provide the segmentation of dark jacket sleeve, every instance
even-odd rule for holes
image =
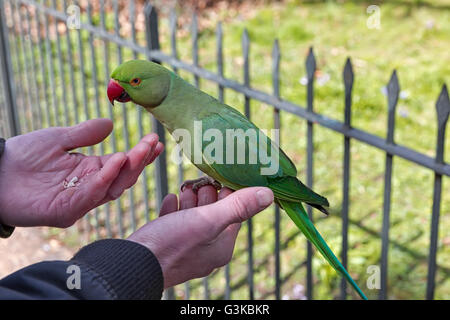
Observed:
[[[35,264],[22,269],[0,280],[0,299],[161,299],[163,288],[163,277],[161,268],[156,258],[149,249],[133,241],[114,239],[106,239],[97,241],[84,247],[69,261],[48,261]]]

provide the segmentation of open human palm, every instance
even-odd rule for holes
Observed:
[[[108,201],[118,198],[124,191],[135,183],[145,166],[151,163],[162,151],[164,147],[159,141],[156,134],[147,135],[132,149],[126,153],[122,152],[101,156],[89,156],[79,153],[73,153],[69,151],[82,147],[94,145],[104,140],[112,131],[112,122],[107,119],[93,119],[71,127],[61,127],[39,130],[7,140],[5,150],[0,162],[0,204],[1,222],[13,226],[33,226],[42,225],[66,227],[71,225],[90,210]]]

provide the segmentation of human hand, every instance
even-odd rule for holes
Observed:
[[[88,156],[78,153],[69,153],[69,151],[81,147],[94,145],[102,141],[111,133],[113,126],[110,119],[93,119],[71,127],[57,127],[40,130],[7,139],[4,153],[0,160],[0,222],[12,226],[35,226],[42,225],[62,227],[68,227],[90,210],[111,200],[118,198],[124,191],[135,183],[145,166],[152,162],[163,151],[163,145],[159,142],[156,134],[148,134],[132,149],[126,153],[120,152],[102,156]]]
[[[222,189],[218,195],[216,189],[211,186],[205,186],[200,188],[197,196],[190,188],[186,188],[180,195],[179,206],[176,195],[170,194],[165,197],[161,206],[160,217],[148,223],[131,235],[128,239],[141,244],[149,248],[158,260],[161,266],[164,278],[164,288],[168,288],[194,278],[203,277],[211,273],[215,268],[223,266],[231,260],[236,238],[242,222],[250,218],[270,205],[273,201],[273,193],[269,188],[255,187],[242,189],[233,193],[228,189]]]

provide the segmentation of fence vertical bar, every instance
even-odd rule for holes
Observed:
[[[442,174],[435,173],[434,183],[433,206],[432,211],[430,239],[430,248],[428,262],[427,289],[426,290],[426,299],[430,300],[434,299],[435,289],[435,281],[437,265],[436,261],[438,245],[438,236],[441,200],[442,184]],[[445,133],[450,111],[450,104],[447,86],[444,84],[440,94],[436,103],[438,125],[436,149],[436,162],[440,164],[444,164],[445,137]]]
[[[29,66],[28,56],[26,48],[26,44],[24,32],[24,27],[21,7],[20,7],[16,1],[16,8],[17,14],[19,18],[20,23],[18,23],[18,27],[20,36],[20,44],[23,63],[24,68],[23,72],[24,72],[23,76],[24,80],[24,87],[26,87],[28,105],[25,109],[25,121],[29,122],[30,126],[29,127],[32,131],[37,129],[36,123],[35,123],[33,115],[33,106],[35,102],[33,98],[32,99],[33,94],[32,83],[31,77],[28,76],[28,70],[31,70]],[[20,55],[18,57],[20,60]]]
[[[155,161],[156,194],[157,210],[158,213],[163,199],[168,194],[167,166],[166,154],[165,149]],[[160,48],[158,25],[158,18],[156,10],[148,1],[145,8],[146,30],[147,49],[150,51],[155,50],[159,50]],[[158,134],[160,143],[165,144],[165,131],[163,126],[153,116],[152,122],[153,130]],[[173,288],[170,288],[165,291],[165,298],[171,300],[175,299],[175,293]],[[160,61],[152,60],[155,62],[160,63]]]
[[[77,89],[75,79],[75,75],[73,62],[72,41],[71,43],[70,30],[71,30],[67,24],[66,22],[66,38],[67,54],[69,66],[69,74],[71,86],[71,91],[73,115],[74,122],[77,123],[79,122],[78,106],[77,93]],[[64,0],[63,5],[64,10],[67,10],[67,2],[68,1]]]
[[[114,18],[114,32],[116,36],[120,36],[119,23],[119,7],[118,0],[114,0],[113,4]],[[123,217],[123,211],[120,199],[118,199],[117,203],[118,209],[119,207],[117,218],[118,220],[119,236],[122,237],[124,236],[124,224],[122,219]],[[117,61],[120,65],[122,61],[122,47],[119,45],[117,45]],[[125,108],[123,104],[121,104],[122,108],[122,115],[126,117],[126,113],[124,108]],[[125,131],[126,124],[126,120],[124,117],[122,120],[124,124],[123,126]]]
[[[281,273],[280,250],[280,209],[278,205],[279,204],[275,204],[274,218],[275,238],[275,298],[279,301],[281,298]],[[272,79],[273,93],[276,98],[280,101],[280,65],[281,55],[278,38],[276,39],[273,46],[272,53]],[[274,130],[280,130],[280,112],[278,108],[274,108]]]
[[[28,78],[25,76],[26,70],[26,66],[23,66],[24,60],[21,56],[23,53],[23,48],[20,36],[14,35],[15,40],[14,43],[14,49],[15,55],[14,55],[17,66],[18,77],[19,81],[16,85],[20,88],[20,102],[18,105],[17,103],[19,119],[23,125],[22,127],[26,133],[31,130],[30,124],[28,122],[27,112],[26,109],[31,103],[30,97],[30,93],[27,87]],[[18,3],[14,1],[14,5],[10,2],[11,13],[13,24],[12,29],[15,33],[18,28],[20,35],[21,25]]]
[[[196,12],[194,12],[192,16],[191,30],[192,36],[192,54],[193,62],[194,66],[198,67],[199,65],[198,42],[198,21]],[[202,281],[204,289],[204,299],[210,299],[210,293],[208,280],[208,276],[202,277]],[[194,81],[196,88],[200,88],[200,79],[198,75],[194,74]],[[202,172],[198,169],[198,175],[202,177]]]
[[[24,31],[24,27],[21,7],[20,7],[16,1],[16,9],[17,13],[20,23],[18,23],[18,27],[20,36],[20,44],[23,63],[24,69],[23,68],[24,87],[26,87],[27,97],[27,101],[28,105],[25,109],[25,114],[24,112],[25,117],[24,121],[29,122],[29,127],[32,131],[38,129],[34,121],[33,112],[33,106],[35,102],[32,98],[33,93],[32,92],[31,78],[28,75],[28,70],[30,70],[28,62],[28,56],[26,48]],[[18,57],[20,60],[20,55]]]
[[[348,252],[348,237],[349,215],[349,196],[350,174],[350,138],[344,135],[343,183],[343,187],[342,194],[343,198],[342,207],[342,242],[341,261],[344,268],[347,268]],[[347,128],[351,128],[351,115],[352,95],[352,91],[354,79],[354,75],[351,60],[348,58],[345,65],[343,73],[343,78],[345,94],[345,99],[344,122]],[[347,298],[347,281],[342,277],[340,286],[341,294],[341,299],[344,300]]]
[[[42,43],[41,36],[40,28],[42,21],[42,15],[35,12],[35,27],[37,31],[38,58],[40,67],[40,71],[42,79],[43,95],[44,106],[45,114],[46,126],[51,126],[50,107],[49,103],[48,99],[48,90],[47,83],[46,68],[44,60],[44,51]]]
[[[86,82],[86,78],[84,75],[85,68],[84,57],[84,52],[81,31],[81,29],[77,29],[78,52],[79,66],[79,70],[81,81],[82,92],[83,108],[84,114],[86,119],[89,119],[89,113],[88,102],[87,93]],[[89,147],[89,152],[92,153],[92,149],[93,148]],[[79,5],[78,0],[75,4]]]
[[[20,42],[20,49],[22,50],[17,52],[17,56],[18,62],[23,68],[21,72],[22,76],[22,82],[23,88],[26,93],[26,104],[23,108],[23,114],[24,118],[23,120],[26,124],[27,130],[34,130],[34,126],[32,114],[32,106],[33,104],[31,96],[32,96],[31,91],[32,91],[30,83],[31,81],[27,75],[27,71],[29,70],[27,54],[25,46],[25,40],[23,28],[22,29],[23,23],[21,13],[21,8],[16,1],[15,5],[17,16],[20,22],[17,25],[19,32],[19,37],[17,37],[17,42],[21,41]]]
[[[125,149],[128,150],[130,149],[130,137],[128,129],[128,115],[125,103],[120,103],[121,107],[122,114],[123,128],[123,135],[125,142]],[[134,201],[134,188],[132,187],[127,190],[129,201],[129,212],[130,216],[131,228],[133,231],[136,230],[135,208]],[[114,0],[114,16],[115,18],[114,23],[115,35],[120,38],[119,8],[119,4],[118,0]],[[119,65],[123,62],[122,46],[118,44],[117,47],[117,61]],[[122,223],[122,228],[124,227]],[[124,232],[124,230],[121,231]]]
[[[178,59],[177,42],[176,31],[177,33],[177,15],[174,7],[171,9],[169,21],[170,29],[170,34],[171,54],[174,59]],[[181,149],[179,155],[180,159],[180,163],[178,165],[178,186],[181,187],[184,181],[184,171],[182,157],[183,157]],[[186,281],[184,285],[184,293],[185,291],[184,299],[189,300],[191,295],[190,290],[190,282]],[[172,67],[175,74],[178,74],[178,70],[176,67]]]
[[[178,59],[177,42],[176,32],[177,30],[177,17],[174,7],[171,11],[170,16],[170,28],[171,50],[171,54],[174,59]],[[178,166],[178,184],[180,187],[183,183],[184,179],[184,172],[182,160]],[[189,285],[190,284],[186,283],[186,290],[187,300],[189,297]],[[174,74],[178,74],[178,70],[176,67],[173,67]],[[181,150],[180,152],[180,157],[182,157]]]
[[[313,92],[314,88],[314,75],[316,68],[316,62],[313,50],[311,46],[306,61],[307,83],[307,110],[311,112],[313,111],[313,102],[314,96]],[[307,184],[309,188],[313,189],[313,124],[310,120],[307,123]],[[312,261],[313,256],[312,245],[308,240],[307,245],[307,299],[309,300],[313,299],[313,284]],[[313,220],[312,213],[312,208],[307,204],[307,212],[311,221]]]
[[[42,108],[40,98],[40,93],[37,78],[36,58],[34,53],[35,51],[35,46],[33,43],[33,39],[31,29],[31,20],[29,12],[29,7],[25,7],[25,18],[27,22],[27,27],[26,31],[29,37],[28,44],[28,48],[31,55],[32,74],[31,77],[33,83],[33,87],[35,92],[36,104],[37,116],[39,120],[37,126],[38,128],[42,128]],[[36,30],[37,34],[40,31]]]
[[[254,289],[253,258],[253,230],[252,219],[250,218],[247,222],[247,227],[248,231],[247,235],[248,241],[248,275],[249,295],[249,299],[252,300],[254,299]],[[250,46],[250,42],[248,32],[245,28],[242,37],[242,47],[244,63],[243,73],[244,79],[244,86],[249,87],[250,85],[249,55]],[[246,117],[250,120],[251,116],[250,111],[250,98],[247,96],[245,96],[244,112]]]
[[[86,120],[90,118],[90,113],[88,105],[88,99],[86,79],[87,78],[84,73],[85,70],[84,51],[81,32],[81,28],[77,30],[78,50],[79,50],[78,54],[81,81],[83,106],[83,110]],[[89,239],[89,236],[91,227],[90,220],[90,216],[86,215],[84,218],[85,230],[86,238]],[[93,156],[93,149],[91,145],[88,149],[88,154]],[[51,68],[49,73],[53,74],[53,68]],[[46,22],[46,30],[48,30],[48,22]],[[47,31],[46,44],[48,41],[48,33]],[[74,2],[79,6],[79,1]],[[56,90],[50,90],[54,93]],[[57,114],[54,115],[57,117]]]
[[[147,168],[146,166],[142,172],[142,181],[144,204],[145,219],[147,223],[150,221],[150,217],[149,212],[150,214],[149,199],[149,191],[147,183]],[[137,45],[136,25],[135,27],[136,17],[136,5],[135,0],[130,1],[130,20],[132,36],[133,43]],[[137,109],[137,116],[139,136],[141,140],[144,136],[143,121],[143,108],[139,107]],[[137,60],[137,55],[136,51],[133,51],[133,58]]]
[[[49,26],[48,15],[44,13],[44,24],[46,37],[45,38],[45,43],[46,59],[48,67],[49,79],[49,85],[51,93],[52,100],[52,104],[54,115],[54,122],[53,122],[56,126],[60,126],[58,106],[59,105],[58,100],[55,89],[56,87],[54,76],[54,68],[52,51],[50,41],[50,35]],[[80,45],[80,55],[82,50]],[[45,6],[45,1],[43,1],[43,5]]]
[[[24,73],[22,70],[22,66],[20,57],[19,44],[19,38],[17,35],[17,25],[15,9],[16,6],[13,1],[9,0],[9,5],[11,16],[11,20],[12,24],[10,29],[12,38],[11,41],[13,46],[9,48],[13,50],[11,50],[11,57],[15,57],[11,60],[15,62],[12,71],[17,75],[15,85],[17,97],[17,101],[16,102],[18,119],[23,133],[30,131],[28,125],[26,121],[26,112],[24,111],[25,107],[26,91],[24,85]]]
[[[40,119],[40,102],[38,89],[36,77],[36,69],[35,60],[33,52],[32,39],[30,24],[30,21],[28,13],[28,7],[24,7],[19,14],[22,21],[27,23],[23,23],[23,34],[27,36],[22,36],[23,42],[23,46],[24,50],[28,51],[24,57],[25,61],[28,61],[28,70],[32,71],[28,80],[29,86],[29,90],[32,91],[33,101],[33,105],[29,106],[30,110],[31,122],[34,130],[41,128]],[[28,59],[29,54],[30,55],[29,62]]]
[[[1,58],[2,80],[5,90],[5,100],[7,108],[7,113],[10,130],[10,136],[15,136],[20,134],[21,130],[17,112],[17,107],[15,97],[16,93],[14,83],[14,78],[11,61],[9,45],[8,38],[8,33],[6,24],[4,4],[3,0],[0,0],[0,48]]]
[[[171,51],[171,55],[174,59],[178,59],[177,42],[176,32],[177,30],[177,17],[174,7],[171,11],[170,16],[170,33]],[[184,179],[184,172],[182,160],[178,166],[178,184],[180,187],[183,183]],[[186,283],[186,290],[187,300],[189,297],[189,285],[190,284]],[[178,68],[174,67],[173,66],[173,70],[175,74],[178,74]],[[180,157],[182,157],[181,150],[180,152]]]
[[[388,272],[388,255],[390,219],[391,195],[392,168],[393,164],[393,155],[386,152],[386,162],[384,196],[382,232],[381,269],[381,288],[379,294],[379,299],[387,299]],[[400,89],[396,71],[394,70],[387,87],[388,103],[388,117],[387,140],[388,144],[394,144],[395,116],[395,111],[398,99]]]
[[[217,72],[220,77],[224,77],[224,71],[223,48],[223,37],[222,22],[218,22],[216,29],[216,52],[217,68]],[[226,301],[231,299],[231,274],[230,276],[231,268],[231,261],[224,267],[225,281],[225,296]],[[224,87],[219,84],[218,87],[218,98],[220,102],[224,103]]]
[[[63,66],[61,47],[61,42],[58,27],[58,21],[56,18],[54,22],[55,26],[56,40],[57,46],[58,68],[62,91],[62,100],[65,116],[64,125],[67,126],[69,125],[69,114],[67,102],[66,84],[65,77],[64,64]],[[52,0],[52,5],[55,10],[57,10],[57,7],[56,0]]]
[[[89,42],[90,51],[91,59],[91,68],[92,76],[91,74],[92,83],[95,93],[95,105],[96,115],[99,119],[101,117],[100,106],[99,92],[98,85],[98,78],[97,73],[98,75],[96,60],[96,52],[95,52],[93,35],[90,31],[88,40]],[[94,208],[94,214],[95,226],[97,239],[101,238],[100,237],[100,227],[99,216],[100,208]],[[88,21],[91,25],[93,24],[92,15],[92,4],[88,2],[87,9]],[[100,154],[104,155],[105,151],[103,141],[100,145]]]
[[[103,44],[104,71],[106,80],[107,82],[110,76],[109,71],[109,42],[106,40],[104,40]],[[109,202],[105,204],[106,218],[105,216],[106,221],[105,221],[107,233],[107,236],[110,237],[112,236],[111,220],[111,208]],[[106,31],[105,6],[105,1],[101,0],[100,6],[101,6],[100,10],[101,26],[102,30]],[[116,138],[114,132],[111,136],[111,143],[114,154],[117,149],[117,143]],[[112,121],[114,118],[113,110],[111,104],[107,100],[108,110],[108,115]],[[118,198],[116,201],[117,210],[121,211],[120,201]]]

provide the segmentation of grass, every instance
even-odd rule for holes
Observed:
[[[314,110],[334,119],[343,120],[344,113],[342,71],[346,57],[352,57],[355,75],[351,125],[385,138],[387,123],[387,97],[381,92],[394,68],[398,72],[402,94],[397,109],[395,142],[434,157],[436,138],[436,122],[435,102],[443,84],[450,84],[450,38],[450,10],[448,4],[441,1],[417,2],[381,3],[381,30],[367,29],[367,4],[360,2],[304,2],[292,0],[270,5],[258,5],[245,12],[231,11],[216,16],[224,21],[224,37],[225,77],[242,82],[242,58],[241,37],[244,27],[248,30],[251,42],[250,54],[251,86],[271,93],[271,51],[274,39],[279,39],[282,52],[281,75],[281,94],[283,99],[305,106],[307,88],[300,83],[305,73],[304,61],[309,47],[314,46],[319,73],[330,77],[323,85],[316,84]],[[389,299],[422,299],[425,295],[433,187],[433,173],[405,160],[394,158],[389,257]],[[349,271],[370,298],[376,298],[379,291],[366,289],[367,267],[379,264],[381,249],[380,235],[383,209],[385,153],[357,141],[351,141],[351,153],[349,255]],[[341,243],[341,218],[343,155],[343,136],[316,125],[314,131],[314,189],[330,199],[332,215],[325,218],[315,212],[316,225],[338,256]],[[65,37],[61,37],[61,48],[65,61],[63,78],[70,89],[70,60],[74,63],[77,105],[71,105],[72,90],[68,90],[69,120],[73,123],[76,109],[80,119],[97,116],[95,101],[96,92],[92,79],[93,61],[97,67],[100,102],[100,116],[110,116],[105,91],[107,76],[104,71],[103,41],[94,41],[94,60],[90,51],[87,32],[80,31],[86,70],[81,74],[77,51],[68,58]],[[254,218],[255,296],[259,299],[274,299],[274,215],[271,207]],[[287,298],[300,298],[298,284],[305,284],[306,271],[302,264],[306,257],[306,242],[286,216],[282,214],[281,268],[283,281],[282,294]],[[439,237],[436,299],[450,299],[450,271],[450,206],[448,178],[444,176]],[[295,161],[301,180],[306,180],[306,122],[282,111],[281,116],[281,134],[282,148]],[[112,109],[118,150],[124,150],[139,140],[139,113],[133,105]],[[233,260],[230,265],[232,278],[232,298],[248,299],[247,274],[247,230],[244,226],[239,236]],[[313,260],[314,278],[314,296],[317,300],[338,297],[340,277],[316,253]],[[214,21],[208,21],[208,26],[200,29],[199,40],[200,66],[216,72],[215,50]],[[271,107],[255,101],[251,101],[251,118],[260,128],[273,128],[273,112]],[[125,235],[132,231],[130,221],[130,199],[128,194],[110,207],[112,229],[117,233],[117,213],[119,206],[124,214]],[[191,44],[187,25],[179,25],[178,52],[181,60],[192,61]],[[212,298],[223,298],[225,284],[223,269],[219,269],[208,278]],[[142,177],[132,192],[140,225],[145,222]],[[160,23],[162,51],[170,53],[168,19],[163,16]],[[243,96],[226,89],[225,102],[243,111]],[[60,85],[55,88],[59,109],[44,126],[53,125],[64,109],[61,102],[64,88]],[[149,204],[153,218],[155,213],[153,166],[147,169],[151,200]],[[192,298],[202,298],[204,294],[201,280],[192,280],[190,284]],[[177,192],[177,167],[169,161],[170,192]],[[118,64],[117,47],[109,43],[109,70]],[[216,97],[217,85],[201,79],[201,88]],[[86,80],[89,115],[84,115],[82,81]],[[198,174],[191,166],[186,166],[185,178],[192,178]],[[37,72],[38,84],[49,83],[48,75]],[[143,132],[150,131],[149,115],[143,115]],[[13,59],[16,74],[26,58]],[[98,211],[100,225],[104,225],[106,212],[104,208]],[[78,33],[71,31],[72,46],[77,49]],[[51,43],[52,59],[58,55],[55,38]],[[62,79],[56,72],[58,65],[54,58],[55,82],[61,85]],[[104,143],[105,152],[113,151],[112,139]],[[177,297],[184,298],[184,286],[176,286]],[[123,59],[133,58],[129,49],[123,49]],[[181,71],[183,78],[193,82],[193,76]],[[168,136],[168,156],[174,148]],[[87,220],[74,230],[84,231]],[[113,17],[108,14],[107,25],[112,27]],[[144,35],[141,31],[137,40],[144,44]],[[130,130],[124,132],[124,115]],[[22,86],[27,87],[26,78],[20,78]],[[31,119],[23,109],[23,119]],[[100,236],[106,236],[106,230],[102,227]],[[42,91],[39,98],[43,106],[44,96]],[[32,51],[38,57],[37,44]],[[73,227],[68,237],[73,241]],[[89,222],[96,225],[92,216]],[[357,297],[349,290],[350,297]],[[446,152],[450,142],[447,138]]]

